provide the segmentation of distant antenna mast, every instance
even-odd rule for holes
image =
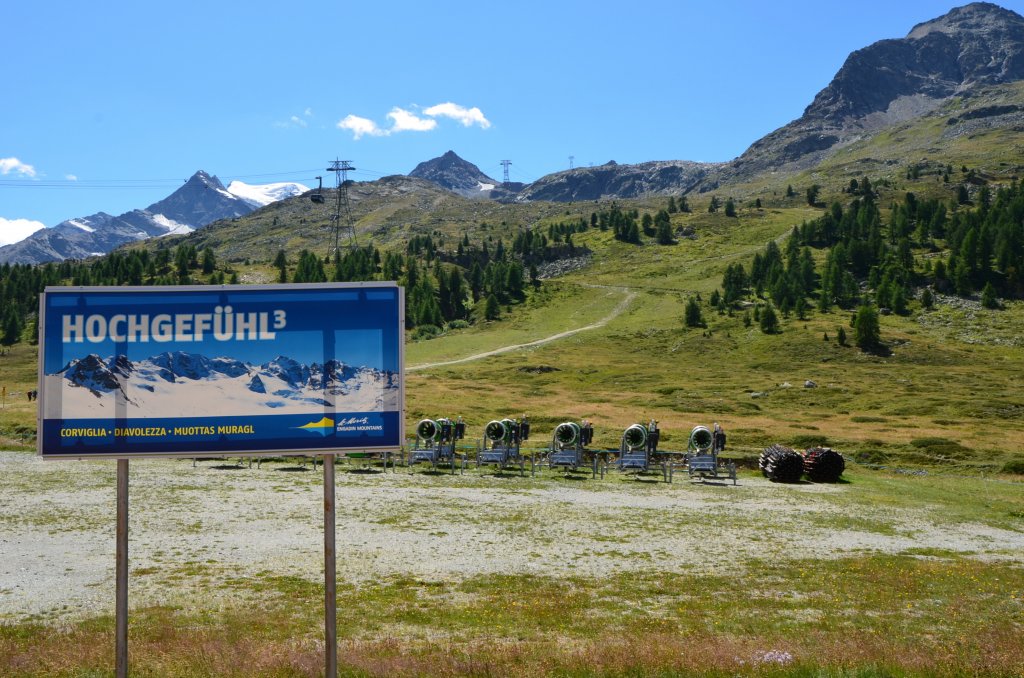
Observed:
[[[503,167],[503,187],[508,189],[510,185],[509,170],[509,166],[512,164],[510,160],[505,159],[500,161],[500,163]]]
[[[574,167],[574,161],[575,157],[571,154],[569,157],[569,168],[571,171]]]
[[[340,256],[339,246],[340,234],[344,219],[344,227],[349,238],[349,245],[354,248],[357,243],[349,205],[347,172],[357,169],[348,160],[334,160],[326,170],[335,173],[337,190],[335,212],[331,217],[333,236],[333,253],[336,258]]]

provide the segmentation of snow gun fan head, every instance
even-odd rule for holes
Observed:
[[[693,428],[689,437],[689,450],[704,453],[711,449],[713,444],[713,436],[711,431],[706,427],[702,425],[698,425]]]
[[[428,419],[424,419],[417,424],[416,431],[418,437],[425,441],[433,440],[438,434],[440,429],[439,425],[434,420]]]
[[[563,446],[567,446],[572,445],[578,441],[580,437],[580,426],[574,422],[566,422],[558,425],[554,431],[554,438],[557,443]]]
[[[628,449],[633,450],[641,449],[646,445],[648,437],[648,430],[643,424],[634,424],[625,429],[623,436],[623,440]]]
[[[502,420],[494,420],[488,423],[485,428],[485,434],[488,439],[494,443],[503,442],[511,439],[513,422],[507,418]]]

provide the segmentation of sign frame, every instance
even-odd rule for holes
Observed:
[[[225,457],[314,456],[362,452],[388,452],[400,449],[405,440],[405,393],[404,288],[393,281],[369,281],[363,282],[308,283],[240,285],[125,286],[121,287],[91,286],[68,286],[46,287],[39,299],[39,350],[38,375],[40,395],[37,419],[38,432],[37,455],[45,460],[72,459],[192,458],[200,456]],[[395,305],[397,311],[393,326],[389,308],[381,331],[395,333],[387,339],[394,345],[387,357],[394,365],[394,370],[387,370],[398,383],[394,410],[384,409],[379,412],[387,440],[378,445],[337,445],[329,443],[342,442],[343,438],[324,435],[322,440],[295,437],[294,442],[308,440],[310,446],[294,445],[228,449],[203,445],[203,441],[183,441],[176,450],[127,450],[116,443],[105,448],[83,452],[81,448],[62,450],[59,441],[53,443],[53,435],[48,431],[47,414],[53,410],[52,399],[57,397],[47,385],[47,326],[54,318],[47,319],[47,300],[59,296],[98,295],[108,297],[123,295],[177,295],[194,296],[198,303],[206,303],[203,297],[209,294],[212,307],[218,295],[242,295],[258,302],[260,295],[294,295],[362,292],[362,303],[368,303],[366,292],[386,291],[394,295],[394,300],[387,300],[387,306]],[[61,404],[57,403],[61,418],[49,420],[60,422],[73,419],[65,416]],[[339,331],[339,324],[319,328],[326,337],[330,330]],[[334,359],[340,357],[336,354],[323,357]],[[397,428],[397,437],[392,435]],[[336,414],[347,414],[339,410]]]

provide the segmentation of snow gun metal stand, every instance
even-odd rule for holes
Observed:
[[[689,439],[688,449],[685,459],[685,466],[691,480],[699,479],[702,483],[709,479],[730,479],[737,485],[737,475],[735,463],[731,461],[727,463],[719,459],[720,443],[712,432],[706,426],[697,426],[692,429]]]
[[[623,472],[649,473],[653,468],[660,468],[664,482],[672,483],[673,465],[670,461],[670,456],[657,450],[660,432],[655,421],[649,426],[634,424],[625,429],[621,439],[618,458],[615,463],[619,470]]]
[[[408,467],[421,463],[429,463],[435,472],[438,465],[449,465],[453,475],[458,466],[463,474],[467,464],[466,455],[460,455],[456,453],[456,441],[464,436],[465,426],[461,421],[453,422],[445,417],[434,420],[428,419],[421,420],[416,427],[416,440],[409,453]]]
[[[525,475],[525,456],[521,454],[520,446],[522,441],[529,438],[529,424],[517,422],[508,418],[489,422],[485,428],[485,436],[482,447],[477,453],[477,467],[484,465],[492,465],[496,467],[496,472],[500,473],[503,469],[518,467],[521,475]],[[531,476],[535,475],[535,458],[530,456]]]
[[[574,422],[566,422],[558,425],[554,430],[551,443],[548,449],[545,462],[549,468],[562,468],[569,472],[575,473],[581,467],[590,466],[593,478],[597,478],[599,471],[602,479],[605,475],[606,463],[601,463],[599,454],[590,451],[586,448],[592,440],[593,428],[588,422],[584,421],[582,425]]]

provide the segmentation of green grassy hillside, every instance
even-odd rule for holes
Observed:
[[[782,333],[770,336],[744,324],[741,311],[723,315],[705,308],[706,328],[685,328],[681,322],[686,296],[698,292],[707,297],[730,261],[750,259],[755,244],[787,233],[793,222],[806,216],[802,210],[744,214],[695,241],[685,240],[674,246],[631,246],[607,242],[608,234],[590,233],[578,241],[607,254],[591,267],[563,278],[552,310],[558,318],[566,318],[565,303],[594,304],[593,313],[574,311],[580,325],[607,309],[610,298],[590,299],[596,283],[609,293],[636,293],[626,311],[605,326],[536,348],[411,374],[407,393],[410,418],[460,414],[475,422],[526,411],[543,432],[564,419],[586,417],[599,423],[597,444],[615,447],[622,427],[654,417],[663,423],[665,446],[683,446],[691,426],[719,421],[730,431],[734,452],[754,457],[763,445],[778,441],[797,446],[825,442],[865,461],[927,464],[992,472],[1021,457],[1024,441],[1019,426],[1024,404],[1014,382],[1024,364],[1015,330],[1024,318],[1024,306],[1013,302],[1003,310],[944,307],[903,317],[883,317],[882,336],[893,352],[882,358],[836,342],[838,327],[850,332],[850,312],[811,313],[807,320],[784,319]],[[408,345],[407,362],[411,365],[466,355],[504,343],[520,343],[563,327],[546,324],[550,314],[530,315],[525,309],[507,321]],[[558,371],[537,372],[537,366],[554,366]],[[702,216],[683,218],[700,222],[716,221]],[[807,379],[818,387],[804,388]]]

